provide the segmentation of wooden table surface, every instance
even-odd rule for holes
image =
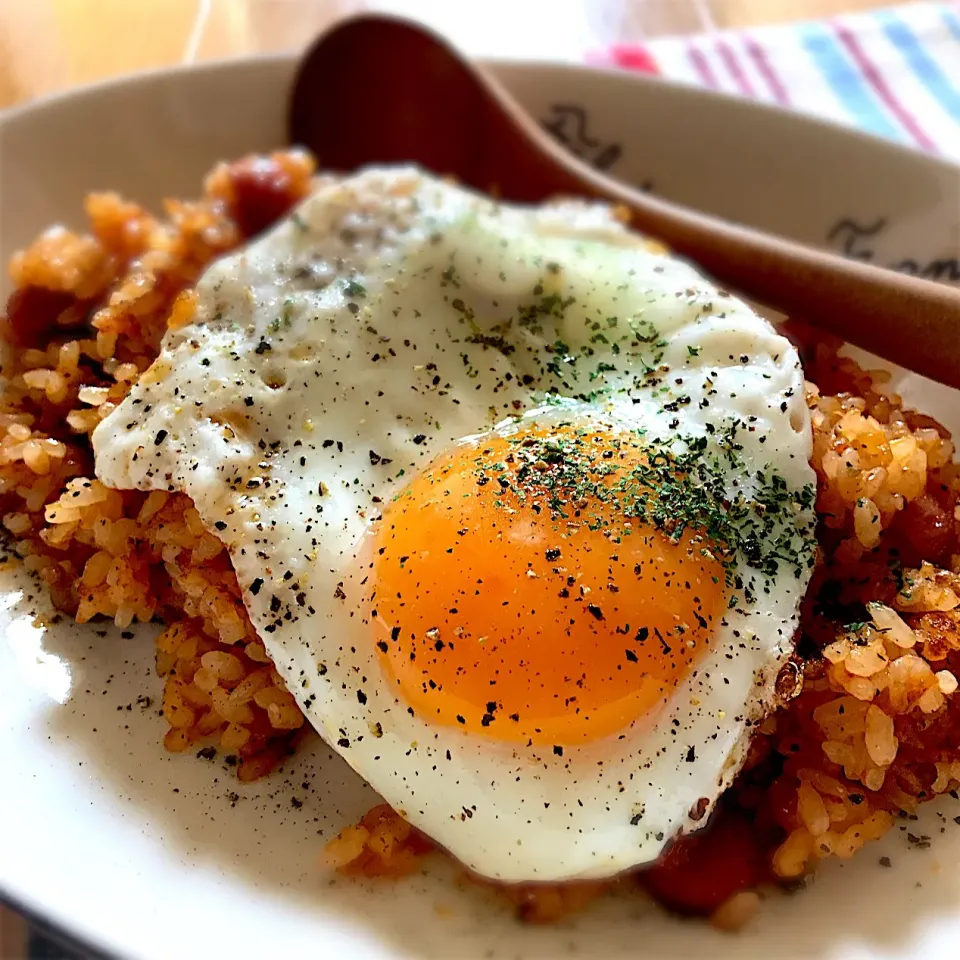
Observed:
[[[882,0],[485,0],[481,3],[428,0],[81,0],[0,0],[0,108],[78,84],[128,72],[178,63],[297,47],[338,15],[366,7],[389,9],[431,21],[473,54],[575,59],[586,49],[653,35],[743,27],[825,16],[886,5]],[[11,960],[26,956],[26,926],[16,914],[0,906],[0,959]],[[510,34],[502,25],[521,16],[525,28]]]

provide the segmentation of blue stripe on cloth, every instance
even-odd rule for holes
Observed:
[[[856,123],[869,132],[902,142],[911,142],[904,131],[887,113],[832,33],[821,24],[811,23],[798,28],[799,38],[804,48],[838,100]]]
[[[885,34],[903,56],[907,64],[924,86],[943,108],[955,119],[960,121],[960,94],[943,72],[939,65],[928,53],[911,29],[894,13],[887,11],[880,11],[876,15],[882,26]]]
[[[949,31],[955,40],[960,41],[960,16],[948,9],[943,10],[943,21]]]

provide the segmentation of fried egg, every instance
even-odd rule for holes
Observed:
[[[814,554],[813,478],[802,372],[793,347],[750,308],[630,231],[604,206],[569,202],[530,208],[505,205],[408,168],[380,168],[322,184],[297,210],[252,245],[212,265],[198,284],[190,322],[168,332],[156,362],[94,435],[97,475],[111,487],[185,492],[229,550],[252,622],[312,725],[388,802],[475,872],[505,881],[602,878],[655,859],[672,838],[701,825],[742,764],[752,727],[777,705],[776,680],[789,657]]]

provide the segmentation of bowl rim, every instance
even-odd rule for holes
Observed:
[[[785,108],[777,104],[681,82],[674,79],[623,69],[612,65],[518,58],[495,58],[483,57],[476,60],[499,77],[504,74],[570,73],[620,85],[624,89],[634,86],[667,89],[671,95],[706,105],[721,103],[729,108],[752,112],[805,126],[813,137],[819,131],[828,135],[840,136],[869,149],[885,151],[918,164],[925,164],[944,173],[960,174],[960,157],[956,160],[887,139],[839,121]],[[233,56],[150,68],[46,93],[29,100],[0,109],[0,129],[51,108],[83,101],[115,89],[145,87],[173,78],[204,77],[223,72],[290,67],[302,56],[302,49]]]

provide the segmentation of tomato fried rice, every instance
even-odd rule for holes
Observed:
[[[200,201],[167,200],[162,219],[112,193],[87,197],[88,233],[50,228],[10,263],[14,287],[3,321],[5,383],[0,411],[0,515],[22,564],[45,582],[57,607],[83,623],[102,616],[123,627],[156,619],[166,625],[156,642],[156,665],[163,684],[164,745],[173,752],[211,744],[236,760],[237,776],[246,782],[267,774],[296,748],[305,720],[249,621],[226,551],[184,495],[113,490],[94,479],[90,434],[152,364],[166,328],[190,321],[193,285],[212,260],[269,226],[310,191],[314,162],[304,153],[289,151],[219,165],[208,175]],[[926,800],[960,786],[960,531],[960,471],[947,430],[884,390],[885,373],[867,372],[821,343],[805,363],[818,495],[820,559],[803,611],[796,658],[779,680],[786,703],[755,732],[748,762],[706,831],[676,841],[660,864],[639,874],[639,881],[663,902],[686,912],[711,913],[719,926],[736,927],[755,909],[758,884],[800,878],[826,857],[848,858]],[[409,871],[431,844],[388,807],[380,806],[329,844],[327,862],[348,872],[394,876]],[[507,891],[522,917],[548,921],[590,900],[605,884],[576,884],[549,888],[521,885]]]

